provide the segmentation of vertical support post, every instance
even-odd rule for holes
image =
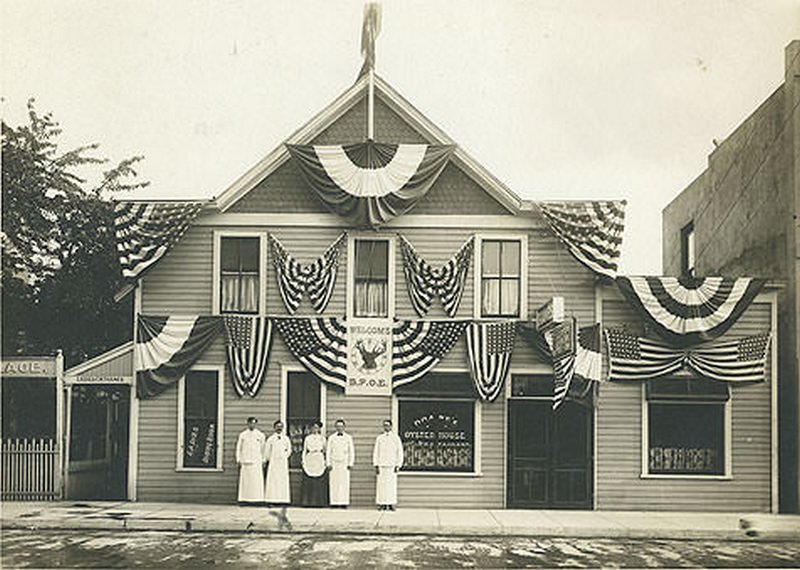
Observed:
[[[65,407],[65,426],[64,449],[64,465],[63,469],[64,479],[64,488],[63,499],[69,499],[67,492],[69,488],[69,468],[71,447],[70,442],[71,438],[72,400],[72,384],[66,384],[64,389]]]
[[[64,497],[64,487],[63,489],[65,464],[64,459],[65,434],[64,425],[64,393],[63,386],[64,360],[62,351],[59,349],[55,357],[56,373],[55,383],[56,397],[56,435],[57,449],[58,453],[56,462],[54,488],[56,498],[60,499]]]
[[[129,501],[137,501],[138,450],[138,426],[139,402],[136,393],[136,374],[139,366],[136,347],[137,337],[137,318],[141,311],[142,303],[141,279],[137,284],[134,291],[133,318],[133,328],[132,381],[130,394],[128,446],[129,450],[128,467],[128,482],[127,497]]]

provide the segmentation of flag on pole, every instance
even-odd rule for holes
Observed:
[[[359,74],[359,78],[366,73],[375,68],[375,47],[376,39],[381,30],[381,5],[376,2],[370,2],[364,5],[363,16],[361,40],[361,52],[364,62]]]
[[[486,323],[474,322],[468,325],[466,337],[471,376],[479,394],[485,401],[493,401],[497,398],[501,391],[509,369],[516,333],[516,323],[511,321]]]
[[[393,330],[392,360],[392,386],[397,387],[412,382],[422,377],[434,367],[455,345],[467,325],[465,321],[408,321],[404,320],[396,323]]]
[[[259,391],[266,375],[272,339],[273,324],[269,318],[238,315],[224,315],[224,319],[226,338],[226,353],[234,390],[240,399],[246,394],[254,398]]]
[[[115,203],[114,216],[116,244],[123,277],[130,280],[137,279],[164,256],[186,232],[203,207],[203,202],[190,201],[178,202],[146,202],[120,201]]]
[[[299,306],[304,292],[308,293],[311,303],[317,313],[323,313],[332,295],[336,279],[341,249],[346,234],[342,233],[326,250],[323,255],[309,265],[300,264],[287,252],[277,237],[270,233],[269,240],[271,255],[276,274],[278,289],[289,314],[295,313]]]
[[[219,317],[207,316],[149,316],[137,315],[137,336],[135,349],[137,358],[137,397],[147,398],[157,395],[186,374],[189,369],[210,345],[223,328],[223,322]]]
[[[440,268],[434,268],[423,259],[404,236],[400,235],[400,248],[403,260],[403,267],[410,299],[417,313],[422,317],[426,315],[430,308],[434,296],[438,296],[441,300],[444,309],[448,316],[455,317],[461,300],[472,257],[474,238],[470,237],[445,265]]]

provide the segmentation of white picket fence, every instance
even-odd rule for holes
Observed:
[[[23,501],[54,500],[60,498],[59,479],[59,454],[56,441],[52,439],[38,439],[17,438],[2,440],[2,454],[0,499],[4,501]]]

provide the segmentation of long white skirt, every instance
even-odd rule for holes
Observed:
[[[338,463],[334,462],[330,471],[329,486],[329,497],[331,505],[349,505],[350,499],[350,471],[347,467],[347,463]]]
[[[267,473],[264,494],[264,501],[268,503],[281,504],[286,504],[290,503],[290,487],[288,466],[288,462],[285,458],[284,460],[274,459],[268,463]]]
[[[383,466],[379,468],[376,483],[376,504],[381,505],[397,505],[397,474],[394,467]]]
[[[238,502],[251,502],[260,503],[264,501],[264,481],[262,465],[259,463],[248,463],[240,465],[240,469],[238,489]]]

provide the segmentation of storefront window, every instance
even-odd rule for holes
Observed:
[[[183,398],[182,423],[183,427],[182,442],[182,468],[217,468],[218,455],[219,389],[219,380],[217,371],[205,371],[195,370],[187,373],[183,382]]]
[[[70,461],[102,460],[108,458],[107,440],[111,409],[109,400],[113,395],[101,387],[93,386],[77,386],[72,387],[71,416]]]
[[[297,372],[288,374],[287,391],[287,412],[286,431],[292,443],[292,454],[290,458],[290,468],[301,468],[302,453],[305,436],[311,432],[311,426],[321,419],[320,381],[312,374],[305,372]]]
[[[223,237],[221,240],[220,313],[259,313],[260,282],[259,262],[260,256],[260,237]]]
[[[468,374],[432,373],[422,379],[398,389],[398,433],[404,445],[404,471],[445,472],[464,472],[471,473],[476,471],[476,439],[475,392]]]
[[[521,244],[519,240],[483,240],[481,246],[481,317],[518,317],[520,313],[521,265]]]
[[[373,240],[359,239],[354,242],[354,316],[359,317],[387,317],[389,302],[389,242],[385,240]]]
[[[725,475],[725,407],[729,398],[728,387],[721,383],[699,378],[685,379],[664,379],[649,381],[646,388],[648,425],[648,474],[693,475]]]

